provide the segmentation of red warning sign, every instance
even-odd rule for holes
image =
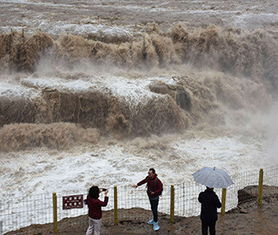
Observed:
[[[83,208],[83,195],[72,195],[70,196],[65,196],[61,197],[63,198],[63,210],[70,209],[79,208]]]

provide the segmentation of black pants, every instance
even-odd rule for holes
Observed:
[[[158,221],[158,209],[159,197],[154,197],[156,198],[149,198],[151,206],[151,208],[153,215],[153,221],[156,222]]]
[[[210,232],[210,235],[215,235],[216,233],[215,227],[216,223],[216,221],[207,222],[203,220],[202,221],[202,235],[208,235],[208,228]]]

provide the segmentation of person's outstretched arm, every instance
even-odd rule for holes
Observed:
[[[134,188],[138,188],[137,187],[146,183],[147,183],[148,179],[148,175],[146,178],[135,185],[133,185]]]

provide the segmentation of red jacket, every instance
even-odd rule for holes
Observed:
[[[86,202],[88,206],[89,210],[89,212],[88,213],[90,218],[95,219],[101,219],[102,217],[102,212],[101,207],[105,207],[107,205],[108,201],[108,197],[106,195],[104,201],[100,201],[102,200],[87,197],[87,201]]]
[[[147,183],[147,193],[150,198],[154,198],[160,196],[163,190],[163,186],[162,182],[158,179],[157,175],[155,173],[155,177],[151,179],[148,175],[144,180],[140,181],[137,185],[139,186],[143,184]],[[153,191],[153,195],[152,193]]]

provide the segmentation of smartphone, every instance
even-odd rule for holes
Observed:
[[[104,192],[108,190],[105,188],[100,188],[100,192]]]

